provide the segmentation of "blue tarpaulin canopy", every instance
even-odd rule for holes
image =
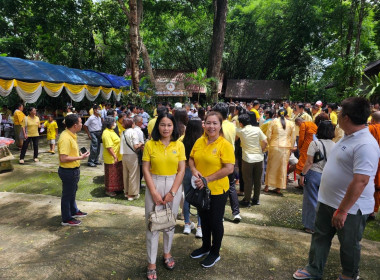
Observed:
[[[112,92],[116,99],[120,100],[121,87],[127,87],[131,85],[131,81],[127,81],[124,77],[90,70],[81,70],[58,65],[55,65],[41,61],[34,61],[11,57],[0,57],[0,96],[8,96],[14,86],[18,94],[25,101],[31,103],[36,101],[41,93],[43,87],[49,96],[58,97],[64,87],[67,92],[74,101],[81,101],[85,95],[90,100],[95,100],[97,96],[101,93],[104,99],[109,99]]]

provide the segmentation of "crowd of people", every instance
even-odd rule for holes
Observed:
[[[107,195],[113,197],[122,191],[129,202],[140,198],[142,176],[146,182],[145,199],[145,215],[147,225],[149,214],[154,210],[169,206],[175,216],[181,207],[184,218],[183,234],[190,234],[196,225],[190,220],[190,204],[184,200],[184,195],[192,188],[208,187],[211,193],[211,205],[209,210],[197,209],[196,237],[202,238],[202,246],[189,254],[193,258],[205,257],[200,264],[204,267],[210,267],[220,260],[220,252],[224,231],[223,225],[225,206],[229,198],[234,223],[241,221],[240,208],[260,205],[260,194],[268,192],[282,197],[290,179],[295,179],[297,188],[303,189],[302,221],[305,232],[313,234],[308,265],[292,275],[296,279],[317,279],[321,277],[332,238],[337,231],[341,244],[341,250],[346,254],[342,260],[343,272],[339,279],[357,279],[360,251],[359,244],[367,218],[374,218],[380,204],[380,177],[378,169],[380,134],[380,117],[379,104],[371,105],[364,98],[348,98],[340,104],[330,103],[324,105],[320,100],[314,104],[285,101],[281,103],[239,102],[219,103],[203,108],[198,104],[159,103],[151,118],[144,110],[131,104],[127,106],[106,104],[93,106],[90,111],[91,115],[84,124],[84,130],[91,141],[89,152],[78,148],[76,133],[82,129],[82,120],[69,106],[65,120],[66,130],[59,135],[58,148],[60,162],[59,175],[62,181],[62,225],[79,225],[81,220],[75,219],[88,215],[78,209],[75,202],[75,195],[78,185],[80,160],[88,158],[87,165],[95,168],[102,164],[103,157],[105,191]],[[30,108],[26,117],[21,103],[14,113],[14,131],[17,145],[21,150],[19,163],[23,164],[28,145],[32,140],[34,151],[33,160],[38,162],[38,129],[42,128],[35,108]],[[148,270],[147,279],[157,279],[156,265],[159,231],[150,231],[147,226],[146,233]],[[163,231],[164,241],[163,263],[168,270],[176,267],[171,251],[174,227]],[[58,130],[54,118],[50,116],[43,126],[47,131],[47,139],[50,146],[49,152],[53,153]],[[244,196],[239,202],[238,196]]]

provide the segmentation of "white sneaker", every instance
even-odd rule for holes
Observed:
[[[39,162],[39,159],[38,158],[34,158],[34,162]]]
[[[198,226],[196,230],[196,232],[195,237],[198,238],[202,238],[203,234],[202,236],[202,230],[200,226]]]
[[[185,222],[183,233],[188,235],[189,234],[191,233],[191,230],[195,228],[195,226],[193,222],[189,223],[191,224],[186,224]]]
[[[233,220],[235,223],[239,223],[241,220],[242,219],[240,215],[238,214],[234,216]]]

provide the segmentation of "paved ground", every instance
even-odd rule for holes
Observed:
[[[70,228],[60,226],[60,200],[58,196],[0,192],[0,279],[145,279],[146,260],[144,212],[143,207],[138,207],[115,204],[106,198],[103,202],[78,201],[79,208],[89,213],[80,227]],[[190,252],[201,245],[201,241],[194,238],[194,233],[188,236],[182,234],[184,222],[179,220],[177,224],[172,253],[178,263],[175,271],[166,271],[158,258],[158,274],[160,279],[255,279],[259,280],[290,279],[294,270],[305,265],[311,236],[299,230],[284,227],[297,227],[300,219],[300,203],[303,194],[295,191],[294,187],[290,187],[283,198],[267,194],[261,197],[262,205],[248,209],[242,209],[243,222],[237,225],[230,222],[230,210],[226,210],[225,233],[221,254],[222,259],[214,268],[202,269],[198,260],[192,260],[189,256]],[[15,172],[0,174],[0,189],[12,181],[20,182],[27,177],[31,189],[41,183],[31,175],[45,172],[56,178],[57,156],[46,153],[46,145],[41,145],[40,163],[33,163],[30,150],[27,155],[26,164],[22,166],[15,164]],[[380,242],[362,240],[361,279],[374,280],[380,279]],[[324,279],[336,279],[340,271],[338,243],[335,237],[326,269]],[[90,176],[95,179],[103,174],[103,168],[90,168],[83,164],[81,170],[83,177]],[[82,134],[79,138],[80,146],[89,147],[89,141]],[[48,188],[49,183],[38,191],[43,191]]]
[[[91,202],[79,202],[79,208],[89,212],[89,216],[83,219],[83,226],[72,228],[59,226],[60,219],[59,198],[53,196],[6,193],[0,193],[0,279],[144,279],[145,265],[145,252],[144,215],[142,207],[137,207]],[[188,256],[192,250],[200,246],[201,241],[194,238],[194,233],[188,236],[182,235],[183,221],[178,221],[172,252],[177,262],[177,268],[171,272],[165,270],[159,258],[158,271],[160,279],[291,279],[292,272],[305,263],[310,240],[310,235],[295,230],[275,227],[258,226],[244,223],[236,225],[230,222],[225,221],[225,234],[221,254],[222,260],[212,269],[202,269],[197,260],[193,260]],[[380,243],[364,240],[362,244],[361,279],[375,280],[380,278]],[[326,279],[335,279],[339,271],[339,260],[337,242],[335,237],[326,270]]]

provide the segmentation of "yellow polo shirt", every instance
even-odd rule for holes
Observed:
[[[291,119],[293,118],[293,110],[289,105],[286,109],[288,118]]]
[[[28,137],[38,137],[39,135],[38,129],[40,124],[40,120],[39,117],[35,116],[36,117],[32,118],[30,116],[26,116],[28,117],[25,117],[22,123],[22,127],[26,127]]]
[[[207,144],[208,138],[205,136],[201,136],[195,143],[191,152],[190,157],[194,159],[196,169],[201,173],[204,178],[216,172],[222,168],[224,163],[235,164],[235,158],[233,146],[223,137],[221,135],[217,140],[210,144]],[[208,186],[210,190],[212,195],[218,195],[228,191],[229,187],[229,181],[227,176],[222,178],[208,183]]]
[[[56,121],[53,120],[51,123],[49,121],[45,121],[44,126],[46,128],[47,132],[47,140],[54,140],[56,137],[56,129],[58,129],[58,125],[57,125]]]
[[[257,122],[260,120],[260,115],[258,111],[256,109],[252,108],[250,111],[250,112],[254,112],[255,113]]]
[[[148,128],[148,133],[150,136],[154,127],[158,117],[156,116],[155,118],[151,119],[148,123],[147,130]]]
[[[338,117],[337,118],[337,113],[334,111],[333,110],[330,114],[330,117],[329,115],[332,124],[335,126],[337,125]]]
[[[14,125],[22,125],[22,123],[25,117],[25,114],[21,111],[20,110],[16,110],[14,114]]]
[[[66,155],[72,157],[78,157],[79,155],[79,149],[77,141],[77,135],[66,129],[61,134],[58,141],[58,154],[61,155]],[[75,161],[64,163],[60,162],[60,166],[64,168],[75,168],[80,166],[80,159]]]
[[[150,172],[155,175],[168,176],[177,174],[178,170],[178,165],[180,161],[185,161],[186,159],[184,144],[180,141],[171,141],[169,145],[165,146],[160,140],[156,141],[150,139],[145,145],[142,160],[150,162]]]
[[[119,133],[119,136],[121,136],[121,135],[125,129],[119,121],[117,121],[117,125]]]
[[[223,136],[233,147],[234,150],[235,148],[234,143],[235,145],[236,131],[236,126],[231,122],[227,120],[224,120],[222,124]]]
[[[115,162],[114,158],[108,150],[108,148],[112,148],[117,157],[119,161],[122,159],[122,155],[120,153],[120,137],[116,134],[114,130],[106,128],[103,132],[102,134],[103,152],[104,163],[107,164],[114,164]]]

